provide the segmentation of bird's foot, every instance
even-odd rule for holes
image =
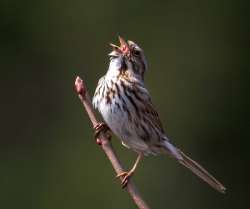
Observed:
[[[105,123],[101,122],[97,124],[94,128],[95,132],[94,131],[94,136],[97,141],[97,144],[100,144],[98,138],[100,133],[103,131],[103,134],[104,132],[109,140],[111,139],[111,134],[109,133],[110,129]]]
[[[128,171],[129,172],[126,171],[121,173],[116,176],[116,178],[118,178],[122,177],[122,183],[121,181],[122,188],[125,188],[127,185],[130,178],[134,173],[134,171],[132,170]]]

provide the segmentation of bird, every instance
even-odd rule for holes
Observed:
[[[109,54],[110,61],[108,69],[105,75],[99,79],[93,98],[92,103],[95,109],[99,111],[105,122],[100,124],[96,128],[96,135],[102,130],[109,128],[113,134],[117,136],[121,141],[122,145],[136,152],[138,155],[132,168],[128,171],[120,173],[116,176],[122,178],[122,186],[126,187],[130,178],[134,173],[139,163],[144,156],[151,155],[166,154],[188,169],[204,181],[213,188],[221,193],[225,193],[226,188],[221,183],[199,164],[188,156],[171,141],[166,135],[158,114],[152,102],[149,92],[145,86],[144,77],[145,73],[148,69],[147,61],[142,48],[137,44],[131,40],[126,41],[119,35],[120,46],[110,43],[112,50]]]

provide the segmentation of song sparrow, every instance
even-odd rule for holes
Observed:
[[[150,95],[144,84],[144,74],[147,69],[147,63],[142,49],[135,43],[131,41],[126,42],[123,38],[119,37],[120,47],[113,44],[110,44],[114,50],[109,54],[110,58],[110,64],[107,73],[99,81],[94,95],[93,102],[94,107],[98,109],[106,123],[113,133],[121,139],[123,145],[133,150],[139,154],[134,165],[130,171],[119,174],[118,177],[123,177],[122,185],[126,186],[129,178],[134,172],[139,162],[144,155],[166,153],[175,159],[181,164],[188,168],[194,173],[216,190],[223,193],[225,192],[225,187],[200,165],[185,154],[179,149],[171,143],[164,132],[162,124],[156,111],[155,110],[151,100]]]

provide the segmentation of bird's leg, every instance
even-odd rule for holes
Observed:
[[[122,188],[125,188],[126,187],[130,177],[133,175],[137,167],[137,166],[142,159],[143,157],[143,153],[139,153],[137,158],[131,170],[130,170],[126,172],[126,171],[121,173],[116,176],[117,178],[122,177],[123,177],[122,180]]]
[[[95,139],[97,139],[101,131],[102,131],[106,134],[107,134],[107,138],[110,139],[111,139],[111,135],[110,133],[106,133],[111,129],[105,124],[106,123],[101,122],[97,124],[94,128],[95,131],[94,134]]]

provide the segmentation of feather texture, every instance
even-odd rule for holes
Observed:
[[[175,158],[178,162],[186,167],[203,180],[215,189],[221,192],[225,192],[225,187],[202,167],[196,162],[190,158],[172,144],[165,134],[163,127],[158,114],[153,106],[150,95],[144,84],[144,74],[147,64],[142,50],[135,43],[130,41],[124,48],[124,53],[123,48],[115,47],[114,51],[110,54],[111,58],[109,68],[105,76],[104,76],[99,80],[93,99],[93,106],[98,109],[107,124],[115,135],[121,139],[123,145],[139,153],[143,153],[144,155],[166,153]]]

